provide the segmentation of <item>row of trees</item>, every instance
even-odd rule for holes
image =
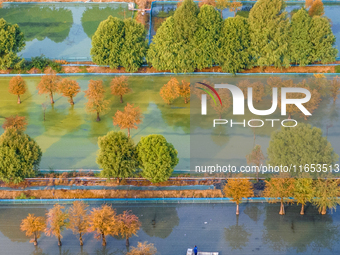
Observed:
[[[98,139],[99,150],[97,158],[98,165],[102,168],[101,175],[106,178],[116,177],[118,181],[121,178],[133,177],[137,169],[141,169],[141,175],[145,178],[155,183],[165,181],[171,176],[174,168],[178,163],[177,151],[171,143],[167,142],[165,138],[161,135],[150,135],[142,138],[135,147],[133,140],[128,136],[121,132],[115,132],[111,131],[106,135]]]
[[[286,178],[283,176],[279,177],[273,178],[265,181],[265,187],[263,195],[271,203],[280,203],[280,209],[279,214],[281,215],[285,214],[284,205],[286,203],[296,203],[301,205],[301,209],[300,214],[303,215],[305,206],[307,203],[311,203],[316,206],[321,214],[326,214],[327,209],[335,209],[336,205],[340,204],[339,195],[340,190],[338,181],[330,179],[319,179],[315,180],[308,178]],[[252,182],[247,179],[235,179],[228,179],[226,184],[223,190],[225,197],[229,197],[237,204],[236,212],[237,216],[239,213],[239,205],[242,201],[243,198],[254,197],[254,191]]]
[[[141,224],[137,216],[131,213],[131,211],[125,211],[121,214],[117,215],[115,209],[108,205],[104,204],[99,208],[94,208],[89,212],[88,205],[81,201],[75,201],[71,207],[66,211],[64,206],[57,204],[46,213],[46,219],[43,217],[37,217],[33,214],[29,214],[27,218],[23,219],[20,228],[25,232],[27,236],[32,237],[32,241],[35,246],[38,245],[38,240],[43,232],[48,236],[55,236],[58,241],[58,246],[62,245],[61,239],[63,238],[62,233],[65,229],[70,229],[78,237],[81,247],[84,243],[84,235],[88,233],[94,233],[95,239],[102,239],[102,245],[106,247],[106,236],[118,236],[124,238],[126,241],[126,246],[130,246],[129,239],[134,235],[136,235],[141,226]]]

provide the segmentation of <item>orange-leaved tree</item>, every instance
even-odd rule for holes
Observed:
[[[133,129],[137,129],[138,127],[137,125],[141,123],[143,117],[140,111],[139,107],[134,107],[134,105],[128,103],[125,107],[123,112],[119,110],[118,109],[113,119],[113,125],[117,125],[122,129],[127,129],[128,131],[128,135],[130,138],[130,131],[133,127]]]
[[[171,78],[170,81],[163,86],[160,91],[160,94],[163,99],[166,103],[170,105],[175,99],[179,97],[180,93],[179,92],[179,83],[177,79],[175,78]]]
[[[20,104],[21,102],[20,95],[22,95],[26,92],[27,88],[25,80],[20,76],[13,76],[9,83],[9,93],[16,95],[17,95],[18,98],[17,103]]]
[[[83,201],[75,201],[68,211],[69,217],[69,223],[68,228],[72,230],[74,234],[78,235],[79,236],[80,246],[83,246],[83,235],[88,232],[89,226],[89,216],[87,212],[88,207],[87,203],[86,205]]]
[[[152,243],[148,244],[147,242],[142,243],[140,242],[139,241],[137,247],[131,247],[131,250],[125,255],[153,255],[157,253],[157,250]]]
[[[184,103],[187,104],[189,102],[190,98],[190,82],[186,82],[185,80],[182,80],[182,84],[179,85],[179,94],[183,99],[184,97]]]
[[[84,91],[85,93],[85,97],[89,100],[86,104],[87,111],[91,112],[95,112],[97,115],[96,121],[100,121],[100,113],[105,112],[109,107],[109,100],[105,100],[105,90],[103,84],[103,82],[99,80],[94,80],[90,79],[89,84],[88,90]]]
[[[107,235],[111,235],[113,236],[118,234],[116,223],[117,223],[117,219],[116,212],[111,206],[107,205],[102,205],[102,207],[100,208],[96,208],[92,209],[90,216],[90,231],[95,232],[95,238],[100,239],[102,239],[102,245],[106,247],[106,237]]]
[[[131,92],[132,90],[130,89],[127,80],[129,79],[125,76],[118,76],[114,78],[113,78],[110,84],[111,86],[111,94],[116,95],[114,96],[119,96],[120,100],[120,103],[123,103],[123,96]]]
[[[24,116],[20,116],[16,115],[18,116],[12,116],[5,118],[4,124],[2,125],[3,129],[13,128],[18,130],[21,131],[25,131],[26,129],[27,124],[28,124],[25,117]]]
[[[229,179],[228,178],[227,183],[224,187],[223,191],[225,195],[225,197],[229,197],[233,199],[231,200],[236,203],[237,207],[236,208],[236,215],[239,215],[239,205],[243,198],[253,197],[254,196],[253,187],[252,183],[247,179]]]
[[[58,240],[58,246],[62,245],[61,241],[62,237],[61,232],[67,227],[68,223],[67,224],[68,215],[64,210],[63,212],[64,206],[57,204],[55,204],[53,208],[52,208],[46,213],[47,219],[47,226],[45,230],[45,234],[48,236],[55,236]]]
[[[124,211],[122,214],[118,215],[118,219],[117,226],[120,237],[121,236],[126,239],[126,246],[129,246],[129,239],[132,235],[136,235],[141,226],[141,224],[137,216],[131,213],[133,212],[130,211]]]
[[[61,96],[67,97],[71,105],[74,105],[74,98],[80,91],[80,87],[77,81],[66,78],[63,78],[58,85],[58,91],[63,95]]]
[[[42,76],[42,77],[37,87],[38,91],[38,94],[47,94],[50,96],[51,104],[54,104],[54,100],[53,97],[54,93],[58,92],[58,84],[61,78],[60,76],[56,75],[56,73],[57,72],[53,71]]]
[[[30,241],[33,242],[35,246],[38,245],[38,241],[37,241],[41,234],[41,232],[43,232],[46,226],[45,219],[42,217],[37,217],[33,214],[28,214],[28,216],[24,219],[22,221],[20,227],[21,231],[25,231],[26,232],[26,236],[31,236],[34,238]]]
[[[330,83],[330,92],[331,96],[333,99],[333,103],[335,103],[338,97],[338,95],[340,92],[340,79],[337,75],[336,77],[334,77],[332,81]]]

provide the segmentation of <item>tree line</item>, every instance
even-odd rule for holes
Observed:
[[[146,39],[146,31],[143,25],[132,19],[123,20],[110,16],[105,20],[101,22],[92,38],[92,44],[91,53],[93,62],[99,65],[108,65],[111,69],[123,67],[129,72],[136,72],[141,67],[145,60],[157,70],[167,70],[175,73],[182,72],[190,72],[219,65],[224,72],[236,73],[257,66],[274,66],[278,68],[287,67],[296,64],[303,66],[316,62],[327,63],[334,62],[338,52],[334,45],[336,40],[331,29],[330,20],[324,14],[322,1],[307,1],[305,8],[292,12],[290,18],[285,9],[285,0],[258,0],[250,11],[248,18],[237,16],[223,20],[219,11],[216,7],[222,9],[228,7],[235,11],[241,7],[235,2],[230,3],[224,0],[212,1],[203,1],[200,7],[191,0],[184,0],[175,11],[173,16],[168,17],[158,29],[149,47]],[[23,62],[17,55],[25,46],[25,38],[18,25],[8,24],[4,19],[0,19],[0,32],[9,34],[5,41],[0,41],[0,69],[13,68],[19,69]]]
[[[117,215],[116,210],[112,208],[112,206],[105,204],[98,208],[93,208],[90,212],[87,205],[82,201],[74,201],[71,207],[65,211],[65,207],[59,204],[55,204],[52,208],[47,211],[46,218],[42,217],[38,217],[33,214],[29,214],[26,218],[22,220],[20,227],[21,231],[24,231],[27,236],[32,238],[31,242],[36,246],[38,245],[38,240],[43,232],[47,236],[53,236],[57,238],[58,242],[58,246],[62,246],[62,233],[65,229],[69,229],[78,237],[81,247],[84,243],[84,235],[88,233],[93,233],[95,238],[102,241],[102,245],[106,247],[107,243],[106,238],[110,236],[114,237],[119,236],[126,240],[126,247],[130,246],[129,238],[130,238],[134,235],[136,236],[141,224],[137,216],[130,211],[125,211],[121,214]],[[153,244],[139,243],[137,247],[132,247],[132,250],[128,254],[130,255],[141,254],[141,249],[151,255],[156,253],[156,250],[153,246]]]

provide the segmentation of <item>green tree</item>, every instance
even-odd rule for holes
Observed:
[[[2,18],[0,20],[0,69],[5,69],[13,67],[18,68],[21,64],[23,60],[20,61],[17,53],[21,51],[25,47],[25,42],[24,35],[17,24],[12,25],[8,23]]]
[[[214,63],[218,56],[218,41],[220,33],[221,28],[222,20],[219,13],[213,6],[204,4],[200,9],[198,16],[198,27],[195,33],[195,51],[196,67],[199,69],[207,68],[208,67],[212,67]]]
[[[99,152],[98,151],[97,161],[98,165],[103,169],[101,172],[101,176],[106,178],[115,177],[119,180],[119,178],[124,178],[131,177],[135,171],[137,166],[136,154],[135,149],[134,143],[132,139],[121,132],[116,132],[110,131],[107,135],[98,138]]]
[[[311,24],[309,32],[311,44],[312,53],[311,51],[312,62],[321,61],[323,64],[331,62],[334,62],[337,56],[338,50],[334,47],[336,39],[332,31],[331,26],[329,21],[326,17],[314,16],[311,21]]]
[[[142,170],[142,176],[147,179],[154,183],[166,181],[171,175],[175,166],[178,164],[177,151],[172,144],[167,142],[165,138],[161,135],[148,135],[150,136],[142,137],[137,146],[137,151],[139,163]]]
[[[125,68],[127,72],[134,72],[138,71],[138,68],[143,64],[144,58],[146,55],[148,44],[145,39],[146,35],[146,31],[144,26],[140,23],[133,19],[125,19],[124,22],[124,41],[120,53],[120,61],[121,65]]]
[[[339,195],[339,189],[338,184],[336,180],[320,179],[319,178],[316,182],[315,187],[315,194],[312,203],[317,206],[320,213],[323,215],[327,213],[327,209],[335,209],[337,204],[340,204],[338,197]]]
[[[9,182],[18,183],[24,180],[24,178],[33,177],[35,176],[38,169],[42,154],[41,150],[38,144],[31,138],[27,135],[16,129],[8,128],[0,137],[0,179],[5,182]]]
[[[322,136],[322,130],[313,126],[300,123],[295,128],[282,127],[281,130],[273,132],[271,138],[267,151],[268,157],[268,164],[277,166],[280,165],[286,166],[295,165],[300,165],[304,166],[306,164],[310,165],[313,164],[332,164],[336,162],[338,158],[338,156],[333,150],[331,143],[327,141],[327,138]]]
[[[109,16],[107,20],[102,21],[99,26],[92,38],[92,43],[91,53],[93,62],[100,65],[108,65],[112,68],[117,68],[120,64],[120,59],[121,49],[124,42],[124,22],[119,19],[115,17]]]
[[[221,31],[219,42],[219,49],[218,53],[217,62],[221,67],[224,72],[229,72],[235,74],[235,73],[247,68],[250,68],[251,59],[249,47],[250,45],[250,40],[249,27],[247,19],[239,16],[235,17],[224,20]]]
[[[249,14],[249,19],[251,43],[251,52],[256,65],[263,67],[273,65],[276,67],[288,67],[290,63],[288,55],[289,25],[289,21],[287,17],[287,13],[285,10],[285,5],[284,0],[260,0],[255,3]]]
[[[304,66],[312,62],[311,56],[312,50],[312,45],[310,40],[310,36],[309,29],[310,31],[311,18],[306,10],[307,9],[302,8],[293,15],[292,18],[289,35],[290,35],[289,46],[289,54],[291,62]]]
[[[297,204],[301,204],[301,209],[300,214],[304,216],[304,208],[307,202],[311,202],[313,198],[314,194],[313,181],[313,179],[309,178],[296,178],[294,182],[293,196],[296,201]]]

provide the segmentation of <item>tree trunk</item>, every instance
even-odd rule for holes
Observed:
[[[290,121],[291,117],[291,113],[288,113],[288,118]]]
[[[104,234],[102,234],[102,246],[106,246],[106,239]]]
[[[123,103],[123,97],[124,96],[120,95],[120,103]]]
[[[285,213],[284,204],[281,198],[281,203],[280,210],[279,214],[282,215],[286,214]]]
[[[80,239],[79,237],[80,245],[81,246],[83,246],[83,242],[82,235],[80,232]]]
[[[188,98],[186,96],[184,99],[185,104],[189,103],[188,102]]]
[[[126,246],[129,246],[129,238],[126,238]]]
[[[37,236],[38,235],[34,234],[34,242],[33,242],[35,247],[36,246],[38,245],[37,239]]]
[[[21,104],[20,95],[18,95],[18,99],[17,103],[20,104]]]
[[[128,128],[128,137],[130,137],[130,128]]]
[[[324,215],[327,213],[326,207],[324,205],[322,208],[321,214]]]
[[[119,177],[116,178],[117,184],[121,183],[120,182],[120,181]]]
[[[301,207],[300,215],[304,215],[304,204],[302,204]]]
[[[256,170],[256,179],[258,183],[259,181],[259,165],[258,168]]]
[[[97,112],[97,116],[96,121],[99,122],[101,120],[99,114],[99,112]]]
[[[236,215],[239,215],[239,203],[236,203]]]
[[[73,97],[70,97],[70,104],[73,105],[74,105]]]
[[[51,103],[53,106],[54,102],[53,97],[53,93],[50,94]]]
[[[59,235],[58,240],[58,246],[62,246],[62,243]]]

